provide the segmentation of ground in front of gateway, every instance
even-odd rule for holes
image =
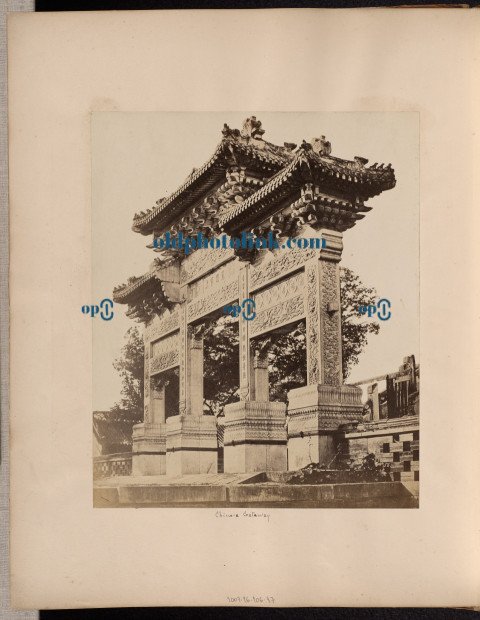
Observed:
[[[232,508],[238,507],[257,508],[415,508],[419,507],[418,496],[418,483],[386,482],[370,482],[319,484],[287,484],[281,474],[260,472],[248,474],[194,474],[171,477],[165,475],[149,476],[119,476],[94,481],[93,505],[98,508],[115,507],[175,507]]]

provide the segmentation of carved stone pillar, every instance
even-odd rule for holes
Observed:
[[[182,308],[180,331],[179,329],[180,362],[179,365],[179,415],[196,415],[201,416],[203,413],[203,330],[202,326],[195,326],[187,325],[185,312],[186,308]]]
[[[210,473],[218,473],[218,449],[216,419],[211,415],[202,416],[196,415],[179,415],[168,418],[166,423],[167,443],[167,475],[174,476],[187,474]]]
[[[342,352],[339,265],[343,248],[342,233],[334,231],[322,231],[322,236],[326,242],[326,246],[319,251],[320,258],[311,259],[305,266],[306,282],[306,298],[307,356],[307,384],[314,384],[341,385],[343,381],[342,376]]]
[[[164,384],[151,388],[151,396],[152,418],[152,422],[155,424],[165,424],[165,386]]]
[[[154,388],[153,381],[150,377],[150,343],[145,339],[144,358],[144,422],[133,426],[132,469],[132,475],[137,476],[165,474],[166,468],[166,439],[164,387]]]
[[[311,462],[327,465],[331,464],[339,449],[338,440],[342,425],[348,423],[361,421],[363,408],[361,400],[361,388],[347,385],[335,386],[317,384],[291,390],[288,394],[288,470],[298,470]]]
[[[250,346],[249,342],[249,358],[250,356],[249,365],[249,392],[250,400],[255,400],[256,397],[255,392],[255,371],[254,364],[256,351]],[[239,320],[242,320],[241,316]]]
[[[288,469],[296,470],[312,462],[329,465],[337,453],[337,438],[343,424],[361,421],[362,415],[361,388],[343,385],[339,264],[343,247],[341,233],[324,229],[321,233],[327,244],[320,251],[320,257],[311,260],[305,265],[306,283],[307,374],[307,386],[289,391],[288,397]]]
[[[373,421],[378,421],[380,418],[380,408],[379,397],[378,384],[374,383],[368,387],[368,396],[370,400],[371,398],[372,404],[372,417]]]
[[[254,373],[255,399],[256,401],[265,402],[269,401],[269,385],[268,362],[268,353],[266,350],[256,349],[253,361]]]
[[[191,328],[188,330],[187,355],[187,404],[186,413],[199,416],[203,415],[203,391],[204,369],[203,332],[201,327],[199,328]]]
[[[224,473],[242,473],[266,471],[286,471],[287,464],[286,404],[278,402],[240,401],[225,406],[224,435]]]
[[[236,473],[268,471],[286,471],[287,464],[286,404],[277,402],[269,402],[268,353],[265,344],[259,344],[253,354],[253,346],[250,350],[250,374],[249,399],[225,406],[224,437],[224,472],[229,473]],[[240,316],[239,321],[248,322]]]
[[[182,303],[180,311],[179,324],[179,415],[185,415],[187,412],[187,385],[188,381],[187,376],[187,360],[188,338],[188,329],[186,313],[186,303]]]
[[[165,424],[144,423],[133,426],[132,474],[139,476],[165,474],[166,470],[166,431]]]
[[[239,368],[240,372],[239,383],[239,397],[242,402],[254,399],[253,393],[251,365],[252,359],[250,348],[249,321],[240,316],[239,319]],[[238,287],[239,303],[241,304],[243,300],[249,298],[249,289],[248,284],[249,266],[246,262],[242,266],[239,272],[239,283]]]
[[[146,338],[146,334],[144,334],[144,422],[150,422],[150,382],[150,343]]]
[[[216,420],[214,416],[203,416],[203,332],[202,327],[186,326],[186,314],[183,314],[184,322],[180,329],[180,345],[182,349],[180,357],[180,410],[178,416],[172,416],[167,419],[166,426],[167,475],[174,476],[187,474],[210,473],[217,473],[218,449]]]

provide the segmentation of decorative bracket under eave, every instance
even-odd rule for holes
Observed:
[[[180,261],[175,261],[164,267],[154,266],[154,272],[155,278],[159,281],[163,293],[166,299],[170,303],[180,303],[186,300],[180,284]]]

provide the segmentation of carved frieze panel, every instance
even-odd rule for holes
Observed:
[[[258,312],[255,318],[251,323],[250,330],[250,336],[255,336],[261,334],[302,318],[305,314],[303,294],[284,300],[273,306],[269,307],[262,311]]]
[[[210,294],[216,294],[215,291],[223,286],[227,283],[237,279],[239,270],[239,265],[238,261],[230,261],[227,263],[222,265],[207,275],[189,285],[188,290],[189,299],[192,300],[199,297],[204,297]]]
[[[309,260],[318,255],[318,250],[314,249],[305,249],[293,248],[291,249],[281,249],[266,253],[262,257],[256,264],[252,265],[250,272],[250,291],[254,290],[263,286],[269,282],[279,278],[297,269],[302,266]]]
[[[180,343],[179,333],[177,333],[167,336],[151,344],[151,354],[149,374],[152,375],[163,371],[179,364],[179,341]]]
[[[278,304],[279,300],[285,299],[299,295],[303,292],[305,279],[304,278],[304,273],[300,272],[293,275],[260,291],[254,295],[254,299],[257,313],[267,308]]]
[[[178,332],[165,337],[151,343],[151,358],[156,357],[171,350],[177,350],[179,345],[179,337]]]
[[[237,425],[231,425],[226,430],[224,440],[226,445],[232,445],[232,443],[253,440],[256,442],[264,441],[266,444],[273,441],[278,442],[287,442],[287,435],[285,427],[285,420],[277,424],[267,423],[255,423],[246,425],[244,422]]]
[[[273,402],[241,401],[225,406],[224,433],[224,445],[231,445],[235,442],[248,440],[286,442],[286,407],[283,403]]]
[[[341,426],[349,423],[362,421],[362,406],[345,410],[339,406],[335,407],[333,405],[330,409],[324,408],[320,410],[318,407],[310,407],[304,408],[294,411],[289,410],[288,433],[289,438],[304,436],[314,436],[326,431],[337,431]]]
[[[196,299],[188,303],[187,308],[187,321],[190,322],[202,317],[230,302],[238,298],[238,280],[236,279],[213,291],[207,296]]]
[[[161,316],[155,316],[149,325],[145,328],[145,341],[148,342],[167,334],[177,329],[178,329],[180,320],[180,311],[178,306],[175,306],[172,311]]]
[[[234,258],[234,251],[230,248],[226,248],[212,249],[208,248],[195,251],[183,260],[180,269],[180,283],[184,284],[199,277],[230,259]]]
[[[171,350],[152,358],[150,366],[150,375],[161,372],[178,365],[179,363],[179,350]]]

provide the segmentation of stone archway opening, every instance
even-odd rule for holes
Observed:
[[[238,320],[228,315],[218,314],[205,322],[204,341],[204,415],[214,415],[218,418],[223,416],[223,410],[225,405],[238,400],[239,378],[239,345]]]
[[[179,409],[179,371],[178,367],[174,367],[151,377],[152,405],[152,419],[153,423],[164,424],[169,417],[178,415]]]
[[[307,384],[306,330],[305,319],[274,329],[266,334],[251,339],[251,348],[253,355],[253,369],[263,362],[264,370],[269,371],[264,380],[268,380],[268,401],[273,402],[282,402],[287,404],[289,391]],[[258,395],[254,395],[257,400]]]
[[[238,320],[231,316],[218,312],[214,316],[209,318],[204,324],[203,340],[204,352],[204,403],[203,414],[215,416],[217,425],[218,458],[217,467],[219,473],[223,473],[224,453],[224,409],[226,405],[238,401],[239,379],[239,329]]]

